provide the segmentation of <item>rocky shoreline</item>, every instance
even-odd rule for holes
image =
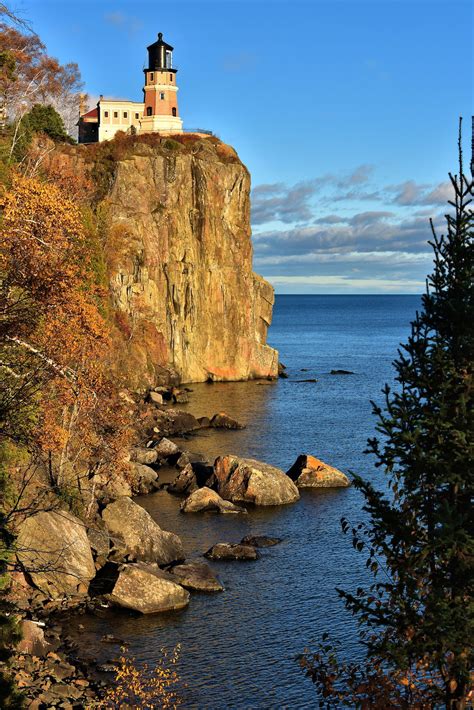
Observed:
[[[152,614],[184,608],[190,602],[192,593],[226,592],[210,566],[203,561],[187,560],[179,536],[162,529],[145,510],[133,500],[133,496],[161,490],[182,498],[181,514],[251,514],[252,507],[294,504],[300,497],[299,489],[307,487],[347,487],[351,483],[343,473],[308,455],[300,455],[287,472],[258,461],[229,454],[210,462],[177,444],[172,438],[194,437],[202,429],[241,429],[241,424],[223,412],[198,419],[175,405],[187,403],[192,390],[160,387],[148,392],[139,408],[138,429],[140,436],[136,446],[129,452],[128,475],[120,475],[112,481],[92,481],[95,495],[91,516],[86,521],[65,510],[42,511],[24,521],[18,535],[17,565],[11,597],[22,620],[24,636],[14,659],[15,680],[34,710],[45,707],[80,708],[99,700],[109,682],[100,677],[104,670],[94,659],[79,658],[76,644],[67,634],[61,622],[70,613],[102,613],[114,606],[142,614]],[[279,539],[260,537],[239,541],[224,541],[201,553],[210,560],[258,560],[257,548],[277,544]],[[170,483],[160,482],[160,470],[163,466],[176,468],[176,478]]]

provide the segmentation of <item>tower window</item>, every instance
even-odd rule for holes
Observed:
[[[172,116],[176,117],[177,113],[176,107],[173,107],[172,110]]]
[[[138,121],[139,117],[139,113],[135,113],[135,119],[137,119]]]
[[[169,75],[170,79],[170,82],[174,81],[173,80],[173,74],[171,74]]]
[[[113,116],[114,118],[118,118],[118,112],[114,112]]]
[[[151,116],[152,114],[152,108],[153,107],[149,106],[146,111],[147,115],[147,116]]]
[[[165,94],[164,92],[160,92],[160,100],[164,100],[165,98]]]
[[[108,111],[104,111],[104,117],[107,118],[109,117],[109,113]]]
[[[128,117],[128,112],[124,111],[123,114],[123,116],[126,120]]]
[[[154,81],[154,73],[150,73],[149,78],[151,83],[152,82]]]

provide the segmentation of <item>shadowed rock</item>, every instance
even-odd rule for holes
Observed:
[[[352,484],[346,475],[337,469],[326,464],[322,461],[310,455],[300,455],[291,468],[287,471],[287,475],[301,488],[308,487],[348,487]]]
[[[217,491],[225,499],[238,503],[247,503],[264,506],[278,505],[291,503],[299,499],[299,493],[297,488],[286,474],[282,470],[264,463],[251,459],[240,458],[232,455],[217,457],[214,467]]]
[[[254,546],[255,547],[269,547],[274,546],[282,542],[281,538],[276,538],[263,535],[255,536],[250,535],[245,537],[241,540],[241,544]]]
[[[214,592],[223,591],[223,587],[213,573],[210,567],[205,563],[191,562],[182,565],[178,565],[172,568],[171,573],[178,583],[188,589],[205,592]]]
[[[258,554],[255,548],[249,545],[224,543],[218,543],[209,549],[205,554],[206,558],[217,560],[254,560],[258,559]]]
[[[224,412],[222,412],[214,415],[210,421],[210,426],[214,428],[222,428],[236,430],[245,428],[244,426]]]

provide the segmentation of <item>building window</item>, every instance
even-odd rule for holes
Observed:
[[[172,114],[175,118],[177,115],[177,111],[176,107],[173,107],[172,110]]]
[[[173,82],[173,74],[168,75],[170,76],[170,82]]]
[[[139,118],[139,113],[135,113],[135,119],[138,120]]]
[[[109,117],[109,113],[108,111],[104,111],[104,117],[107,118]]]
[[[113,116],[114,118],[118,118],[118,112],[114,112]]]
[[[147,115],[147,116],[151,116],[152,114],[152,108],[153,107],[149,106],[146,111]]]
[[[154,80],[154,73],[150,73],[149,78],[150,82],[153,82]]]
[[[165,98],[165,94],[164,92],[160,92],[160,100],[164,100]]]
[[[124,111],[123,114],[123,118],[126,119],[128,118],[128,112]]]

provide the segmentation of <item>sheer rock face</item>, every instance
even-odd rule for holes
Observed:
[[[113,302],[124,327],[130,331],[130,337],[120,356],[127,357],[134,367],[128,369],[132,385],[156,384],[163,367],[174,369],[182,382],[214,380],[241,380],[259,377],[277,377],[278,353],[266,344],[267,329],[271,321],[274,295],[272,286],[253,272],[249,214],[250,175],[230,147],[205,141],[194,143],[192,148],[180,146],[175,149],[137,144],[128,158],[117,161],[114,182],[106,199],[109,225],[110,283]]]

